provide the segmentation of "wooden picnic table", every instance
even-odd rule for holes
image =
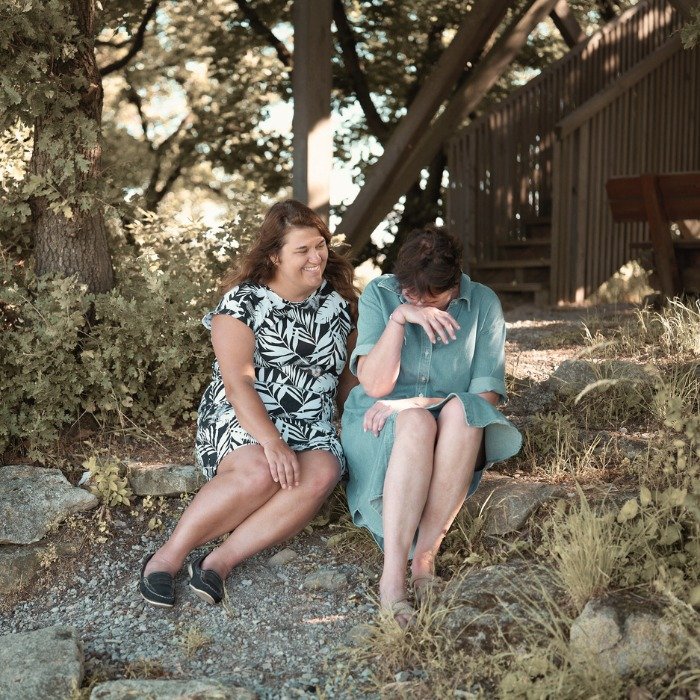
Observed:
[[[648,222],[655,267],[662,293],[669,298],[688,291],[700,292],[700,237],[691,235],[686,229],[686,236],[673,235],[671,222],[679,222],[683,228],[686,220],[700,219],[700,172],[687,172],[666,174],[643,174],[639,176],[611,178],[605,183],[614,222]]]

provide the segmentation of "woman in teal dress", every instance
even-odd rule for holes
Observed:
[[[413,232],[398,254],[394,275],[384,275],[369,282],[360,299],[357,343],[349,365],[361,383],[350,392],[342,419],[342,442],[349,468],[348,501],[354,523],[368,529],[385,553],[380,586],[380,602],[404,628],[416,613],[409,603],[406,582],[406,565],[412,553],[411,584],[418,603],[435,582],[435,559],[443,539],[466,497],[475,491],[486,468],[519,452],[522,436],[496,407],[507,398],[504,377],[505,325],[499,301],[492,290],[473,281],[461,271],[462,245],[442,228],[428,227]]]

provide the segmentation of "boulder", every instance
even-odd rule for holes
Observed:
[[[502,645],[504,636],[511,644],[521,640],[533,610],[540,610],[545,607],[548,601],[561,599],[562,595],[557,586],[552,571],[545,566],[520,559],[515,559],[472,571],[459,578],[450,581],[441,595],[441,600],[450,611],[446,616],[444,624],[446,631],[457,639],[459,646],[471,652],[489,652]]]
[[[651,391],[654,387],[659,378],[658,371],[646,366],[623,360],[612,360],[594,363],[586,360],[565,360],[550,377],[547,384],[559,398],[572,400],[589,385],[601,379],[614,379],[630,382],[641,385],[642,389]]]
[[[60,539],[56,538],[57,541],[50,544],[41,543],[26,545],[0,545],[0,591],[9,592],[20,590],[39,575],[43,568],[49,567],[55,562],[61,561],[65,562],[66,558],[76,555],[80,550],[80,544],[64,538]]]
[[[487,473],[482,481],[479,488],[466,502],[466,508],[472,517],[477,517],[481,514],[484,518],[483,532],[488,535],[501,536],[521,530],[531,515],[545,502],[566,496],[566,490],[560,486],[542,483],[520,481],[507,477],[497,477],[489,478]]]
[[[59,470],[35,467],[26,465],[0,467],[0,544],[30,544],[43,538],[52,526],[61,522],[69,515],[76,512],[94,508],[100,503],[96,496],[81,488],[73,487]]]
[[[154,463],[144,463],[131,461],[127,463],[127,478],[134,493],[141,496],[176,496],[182,493],[194,493],[206,482],[204,476],[198,468],[192,465],[185,465]]]
[[[682,632],[663,617],[663,609],[657,603],[624,593],[614,593],[588,602],[570,628],[570,649],[573,658],[582,663],[596,662],[605,672],[620,676],[625,676],[647,672],[661,672],[669,668],[673,658],[672,653],[674,644],[680,641]]]
[[[62,700],[73,697],[81,685],[84,673],[82,642],[73,627],[56,626],[25,633],[12,634],[0,637],[0,700]]]
[[[213,680],[120,680],[101,683],[94,687],[90,696],[90,700],[254,700],[258,697],[256,693],[244,688],[217,682]]]

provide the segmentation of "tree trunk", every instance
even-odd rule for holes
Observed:
[[[90,204],[86,212],[74,204],[65,209],[58,207],[52,209],[46,196],[33,197],[31,201],[37,275],[56,274],[63,276],[77,275],[79,281],[87,285],[89,292],[107,292],[115,285],[107,237],[103,207],[98,197],[93,194],[100,177],[101,147],[99,141],[103,95],[101,79],[94,54],[94,0],[71,0],[70,8],[80,34],[75,39],[76,52],[68,61],[54,61],[52,75],[59,91],[68,88],[77,91],[75,107],[64,109],[59,118],[63,124],[55,124],[56,116],[46,114],[36,119],[34,125],[34,146],[30,166],[32,174],[48,182],[55,181],[67,162],[79,163],[84,158],[87,166],[76,166],[74,176],[64,179],[58,189],[63,199],[73,202],[84,194]]]

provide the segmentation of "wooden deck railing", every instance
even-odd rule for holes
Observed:
[[[551,216],[552,208],[554,128],[559,121],[615,81],[643,58],[663,44],[681,24],[681,16],[664,0],[649,0],[632,8],[514,93],[495,109],[476,120],[451,140],[448,146],[448,167],[450,175],[447,216],[450,227],[464,241],[466,261],[492,259],[498,256],[497,241],[523,238],[525,221]]]
[[[558,174],[553,189],[551,302],[580,302],[593,292],[625,263],[634,257],[635,244],[650,241],[648,224],[639,222],[614,223],[604,185],[612,177],[650,173],[668,173],[700,170],[700,50],[684,50],[676,35],[614,83],[560,122],[553,166]]]

